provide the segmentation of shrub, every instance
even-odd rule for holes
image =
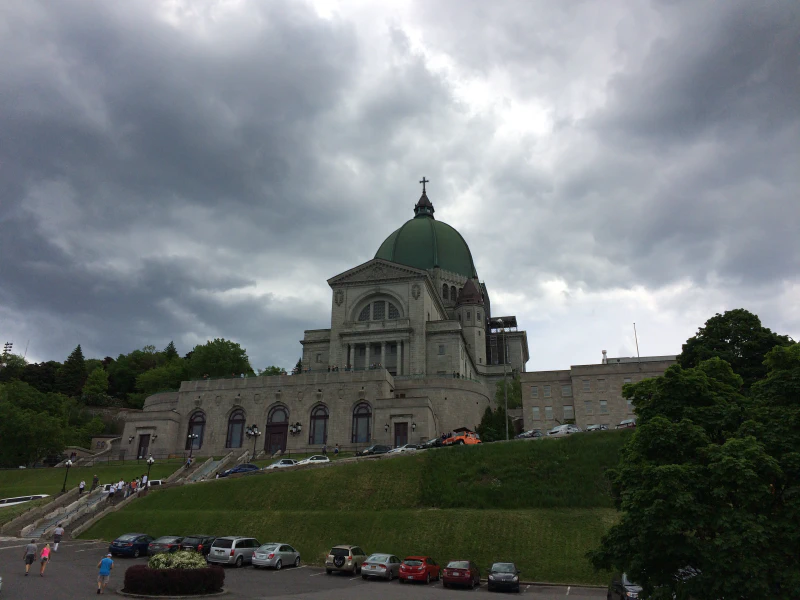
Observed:
[[[151,557],[148,562],[148,567],[152,569],[194,569],[206,567],[206,561],[202,554],[192,551],[181,551],[174,553],[165,553],[157,554]]]
[[[153,595],[186,595],[211,593],[220,591],[224,583],[225,574],[223,569],[218,566],[188,569],[152,569],[145,565],[133,565],[126,570],[124,582],[124,592]]]

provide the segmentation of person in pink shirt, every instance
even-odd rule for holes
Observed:
[[[49,560],[51,550],[48,542],[42,549],[40,555],[40,560],[41,564],[40,571],[40,576],[43,577],[46,566]]]

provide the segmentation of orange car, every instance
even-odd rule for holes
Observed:
[[[453,436],[446,438],[443,442],[444,445],[473,445],[481,443],[480,437],[477,433],[465,428],[458,428],[453,431]]]

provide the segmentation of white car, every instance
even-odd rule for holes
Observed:
[[[393,449],[388,452],[389,454],[394,453],[415,452],[419,449],[417,445],[413,444],[405,444],[405,445],[397,447]]]
[[[270,465],[265,468],[266,470],[277,469],[292,467],[298,464],[298,461],[291,459],[282,459]]]
[[[327,463],[331,462],[327,456],[321,455],[314,455],[310,457],[300,461],[297,463],[298,465],[319,464]]]
[[[163,485],[163,480],[159,479],[156,479],[152,480],[148,480],[147,485],[147,487],[155,487]]]
[[[564,425],[560,425],[553,428],[547,432],[548,437],[564,437],[574,433],[582,432],[580,428],[574,425],[570,424],[566,424]]]

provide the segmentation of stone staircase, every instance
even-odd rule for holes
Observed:
[[[98,489],[85,495],[74,502],[64,507],[59,508],[31,524],[21,530],[21,536],[36,539],[41,538],[49,534],[60,522],[64,525],[68,525],[78,518],[86,514],[94,512],[107,495],[102,489]]]

